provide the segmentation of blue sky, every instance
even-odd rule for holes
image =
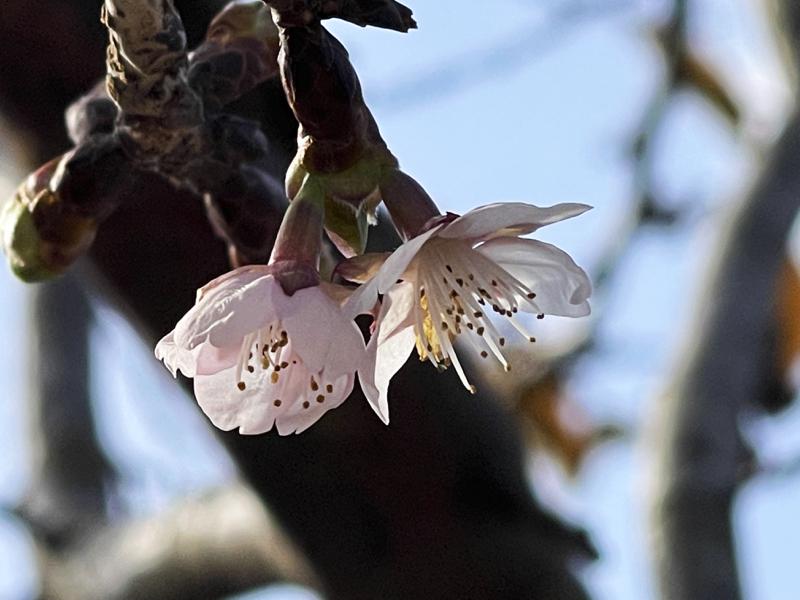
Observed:
[[[493,201],[520,200],[543,205],[576,200],[596,207],[579,219],[544,230],[541,237],[561,245],[591,271],[599,255],[618,234],[632,199],[631,169],[625,150],[662,73],[660,58],[647,41],[647,27],[665,13],[661,0],[587,0],[590,11],[583,19],[554,20],[565,1],[498,0],[464,16],[462,1],[411,2],[421,29],[405,35],[336,23],[331,26],[349,49],[385,138],[405,169],[417,178],[443,208],[459,212]],[[681,95],[668,112],[668,135],[657,148],[659,185],[670,203],[693,205],[685,221],[670,230],[649,230],[639,237],[622,263],[608,294],[595,305],[604,316],[595,355],[579,364],[570,387],[575,400],[600,419],[613,418],[640,431],[668,371],[724,211],[746,187],[757,163],[745,140],[768,141],[778,129],[789,106],[788,90],[755,0],[699,0],[692,22],[692,43],[720,71],[747,113],[742,135],[734,136],[709,108],[692,95]],[[107,450],[131,475],[125,497],[144,512],[158,510],[179,494],[232,478],[233,469],[204,430],[202,416],[177,398],[166,375],[145,347],[131,357],[126,370],[106,359],[95,372],[94,385],[117,391],[115,404],[97,404]],[[592,455],[579,479],[570,482],[546,460],[531,461],[531,472],[542,498],[590,530],[604,558],[585,572],[587,585],[598,600],[640,600],[653,597],[645,537],[646,446],[637,439],[604,447]],[[800,505],[800,477],[763,477],[746,487],[735,513],[746,589],[752,600],[791,600],[796,591],[790,542],[800,536],[800,521],[793,516]],[[19,399],[24,382],[23,288],[0,269],[0,303],[14,343],[0,345],[0,377],[13,391],[0,404],[0,450],[7,459],[0,463],[0,498],[8,505],[23,490],[28,459]],[[23,534],[11,518],[0,518],[0,598],[25,599],[33,582]],[[758,423],[749,429],[767,462],[779,463],[800,453],[800,409],[776,421]],[[102,356],[112,356],[133,334],[106,310],[93,342]],[[147,385],[159,388],[166,400],[157,406],[142,406],[136,391],[142,373],[152,373]],[[562,322],[545,330],[544,343],[557,344],[568,324]],[[260,598],[303,598],[284,589]],[[160,423],[176,423],[167,437]],[[13,170],[6,161],[0,174]]]

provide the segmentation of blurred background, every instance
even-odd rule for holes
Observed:
[[[597,283],[591,319],[535,322],[537,349],[519,346],[510,376],[487,368],[482,397],[512,416],[524,443],[523,470],[536,501],[570,525],[585,529],[599,558],[566,565],[596,600],[702,597],[658,583],[670,569],[691,569],[689,558],[709,545],[722,555],[696,569],[716,570],[748,600],[791,600],[797,597],[795,540],[800,537],[800,408],[794,403],[800,288],[794,266],[800,257],[800,234],[786,233],[800,193],[800,146],[796,141],[793,52],[800,48],[800,19],[792,6],[760,0],[501,0],[485,3],[410,2],[420,29],[405,35],[330,21],[330,28],[348,48],[381,131],[405,170],[419,180],[442,208],[458,213],[494,201],[583,202],[596,207],[590,213],[536,234],[568,251]],[[241,484],[238,460],[216,438],[200,411],[155,359],[135,320],[120,313],[118,304],[80,283],[97,275],[87,259],[69,277],[51,286],[26,287],[0,268],[0,307],[6,327],[0,352],[0,599],[59,598],[58,587],[136,580],[143,572],[183,572],[182,560],[250,573],[242,578],[253,599],[323,598],[313,547],[295,546],[297,522],[273,517],[270,504]],[[53,105],[35,96],[23,101],[7,93],[0,118],[0,190],[5,198],[50,153],[68,149],[62,126],[49,139],[24,120],[38,113],[58,127]],[[74,63],[85,62],[90,82],[102,73],[103,31],[101,25],[55,31],[32,24],[26,57],[34,78],[40,69],[65,70],[52,102],[78,97]],[[47,57],[72,35],[86,38],[87,55],[56,62]],[[218,591],[125,595],[124,590],[104,597],[198,598],[235,596],[224,586]],[[0,38],[20,38],[19,20],[0,10]],[[709,486],[719,505],[690,500],[697,483]],[[95,530],[99,519],[108,532],[75,542],[75,531]],[[217,532],[192,538],[191,527],[222,523]],[[333,427],[348,415],[335,410],[323,419]],[[455,408],[477,401],[456,390]],[[116,551],[115,568],[97,566]],[[763,247],[770,260],[746,250]],[[708,459],[702,448],[724,451]],[[71,0],[56,5],[99,5]],[[86,402],[65,401],[71,393]]]

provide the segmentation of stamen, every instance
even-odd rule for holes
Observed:
[[[514,319],[509,319],[509,321],[514,328],[524,337],[531,342],[536,342],[536,338],[531,335]]]

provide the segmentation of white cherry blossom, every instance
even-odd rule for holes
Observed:
[[[405,362],[414,346],[422,360],[429,360],[440,369],[453,365],[467,390],[475,391],[456,355],[453,344],[456,338],[465,339],[482,358],[493,356],[508,370],[509,366],[502,352],[507,340],[490,317],[492,313],[503,317],[531,342],[536,341],[519,322],[518,313],[578,317],[590,314],[591,284],[586,274],[565,252],[550,244],[520,237],[543,226],[582,214],[591,207],[580,204],[564,204],[543,208],[521,203],[503,203],[480,207],[460,217],[451,216],[435,219],[426,231],[409,240],[392,253],[358,257],[340,265],[339,273],[348,280],[364,283],[352,297],[345,308],[352,314],[368,313],[383,294],[383,300],[367,350],[369,363],[360,376],[367,397],[380,417],[388,423],[388,388],[390,380]]]
[[[195,305],[157,346],[156,354],[175,375],[179,370],[194,380],[194,390],[199,405],[215,426],[224,430],[238,429],[241,434],[260,434],[276,428],[280,435],[303,432],[328,411],[341,405],[352,391],[355,375],[365,359],[364,340],[352,319],[345,316],[336,297],[340,294],[328,283],[306,286],[288,296],[279,280],[283,275],[273,266],[245,266],[214,280],[199,291]]]

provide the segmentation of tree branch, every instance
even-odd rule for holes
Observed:
[[[774,332],[776,283],[785,254],[785,241],[800,206],[800,114],[795,114],[756,186],[738,210],[727,231],[695,323],[691,325],[688,347],[684,350],[685,362],[665,397],[659,402],[657,453],[651,467],[657,487],[651,500],[653,545],[662,595],[669,599],[741,598],[730,513],[736,492],[746,477],[751,454],[742,438],[738,425],[744,410],[758,404],[773,375],[770,355]],[[792,9],[793,18],[788,24],[800,32],[800,10]]]
[[[244,487],[236,486],[208,494],[204,497],[190,500],[154,517],[103,529],[66,553],[56,555],[40,548],[43,578],[40,600],[139,600],[145,598],[164,600],[214,600],[278,582],[288,581],[315,588],[315,578],[301,556],[266,513],[256,497]]]
[[[32,410],[34,449],[34,464],[32,485],[19,511],[36,536],[56,548],[62,548],[93,529],[101,527],[105,519],[105,491],[114,473],[98,443],[89,397],[89,332],[92,316],[88,300],[76,274],[72,273],[64,278],[38,287],[34,293],[30,326],[33,331],[30,359],[31,366],[29,404]]]

